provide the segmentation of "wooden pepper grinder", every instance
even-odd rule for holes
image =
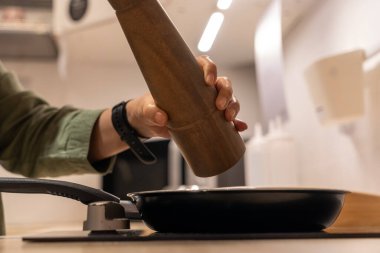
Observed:
[[[197,176],[204,177],[217,175],[227,170],[237,163],[244,154],[245,146],[243,141],[231,122],[227,122],[224,117],[224,112],[217,110],[215,103],[217,92],[215,88],[207,85],[204,80],[203,73],[195,58],[160,4],[157,0],[108,0],[115,10],[119,21],[157,106],[166,111],[169,117],[168,127],[172,137],[180,149],[186,161]]]

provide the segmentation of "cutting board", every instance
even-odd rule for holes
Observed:
[[[342,210],[337,219],[332,226],[324,231],[330,232],[353,230],[365,232],[369,232],[380,231],[380,195],[361,193],[357,192],[353,192],[346,195],[344,205]]]

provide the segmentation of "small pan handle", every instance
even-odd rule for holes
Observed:
[[[0,177],[0,192],[15,193],[23,193],[46,194],[55,195],[70,198],[81,202],[87,205],[94,202],[103,201],[110,201],[119,203],[120,199],[117,197],[101,190],[78,184],[69,182],[55,180],[41,179],[20,178],[16,178]]]

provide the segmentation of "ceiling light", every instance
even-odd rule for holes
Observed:
[[[221,10],[227,10],[230,6],[232,2],[232,0],[218,0],[217,5],[217,7]]]
[[[224,15],[220,12],[216,12],[211,15],[211,16],[204,31],[200,40],[198,44],[198,49],[202,52],[206,52],[210,50],[212,46],[218,32],[222,24],[224,19]]]

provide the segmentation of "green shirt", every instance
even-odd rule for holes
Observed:
[[[72,174],[95,173],[103,173],[108,171],[113,167],[114,158],[91,165],[87,159],[91,134],[94,125],[102,110],[82,110],[67,106],[60,108],[52,107],[45,101],[29,91],[24,90],[14,74],[6,70],[0,61],[0,164],[8,171],[28,177],[51,177]],[[0,201],[0,234],[4,234],[3,209]]]

